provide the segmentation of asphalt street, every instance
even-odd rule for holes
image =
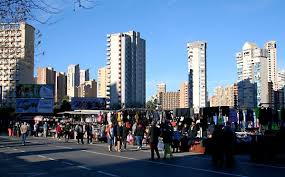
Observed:
[[[26,146],[22,146],[18,138],[9,138],[6,136],[0,136],[0,177],[93,177],[157,177],[161,176],[168,177],[185,177],[189,176],[194,177],[244,177],[248,176],[265,177],[280,177],[285,175],[285,165],[259,164],[251,163],[248,156],[236,156],[236,166],[230,169],[222,168],[216,168],[212,166],[211,159],[208,155],[195,154],[191,153],[176,153],[174,159],[149,161],[150,151],[147,149],[138,151],[135,146],[129,146],[127,151],[120,152],[108,152],[107,144],[103,144],[99,143],[91,145],[85,145],[77,144],[73,141],[66,143],[50,138],[40,138],[28,137],[28,142]]]

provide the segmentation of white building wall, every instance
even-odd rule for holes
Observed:
[[[200,108],[206,107],[207,99],[207,77],[206,70],[207,72],[206,57],[206,43],[201,41],[198,41],[190,43],[187,44],[188,52],[188,61],[189,83],[189,100],[193,95],[193,103],[194,113],[198,113]],[[191,105],[191,101],[190,99],[189,102],[190,106]]]

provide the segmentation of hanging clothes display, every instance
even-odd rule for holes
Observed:
[[[229,110],[229,122],[233,123],[234,122],[238,122],[237,113],[236,109],[232,108]]]
[[[243,110],[239,110],[239,122],[245,121],[244,120]]]

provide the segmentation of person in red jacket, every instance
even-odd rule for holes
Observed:
[[[58,140],[60,140],[60,138],[62,130],[59,122],[56,127],[56,135]]]

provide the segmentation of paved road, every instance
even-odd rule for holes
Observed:
[[[231,169],[219,169],[212,167],[211,161],[209,156],[189,153],[178,153],[173,160],[160,160],[152,161],[148,160],[150,156],[149,150],[136,151],[132,146],[126,151],[120,153],[116,152],[108,152],[106,144],[83,145],[72,142],[66,143],[52,139],[36,138],[28,138],[28,142],[26,146],[22,146],[17,138],[9,138],[5,136],[0,136],[0,177],[90,177],[94,176],[99,177],[157,177],[161,176],[178,177],[184,176],[199,177],[241,177],[245,176],[268,177],[277,177],[284,176],[285,172],[285,166],[277,165],[268,165],[251,163],[246,156],[241,156],[237,157],[237,163],[235,167]]]

